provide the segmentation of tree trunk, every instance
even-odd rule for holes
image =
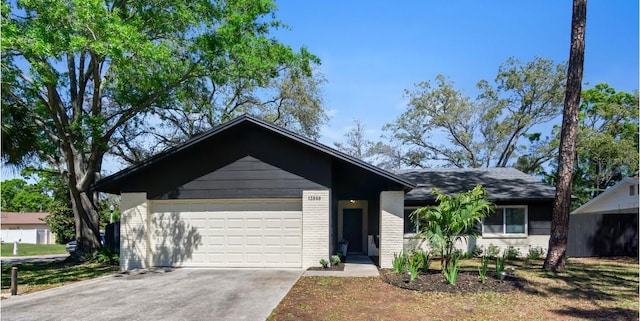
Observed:
[[[558,168],[555,199],[553,209],[550,240],[546,259],[542,268],[558,272],[564,270],[565,262],[569,223],[569,216],[571,205],[571,188],[576,150],[576,141],[578,122],[578,109],[580,101],[582,76],[583,72],[585,40],[586,16],[587,0],[573,0],[573,7],[570,57],[568,66],[567,87],[565,95],[563,118],[559,151]]]
[[[69,188],[71,196],[72,205],[76,224],[76,241],[77,239],[76,255],[81,255],[92,252],[101,246],[99,236],[99,216],[88,191],[82,191],[76,188],[73,184],[69,184]]]

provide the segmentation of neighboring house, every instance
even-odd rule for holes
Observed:
[[[370,253],[369,235],[379,235],[379,258],[381,267],[391,267],[393,255],[403,250],[404,196],[415,185],[403,178],[277,126],[249,116],[242,116],[136,165],[100,180],[94,188],[103,192],[121,195],[120,259],[122,269],[153,266],[262,267],[282,267],[303,268],[319,265],[319,261],[337,252],[340,240],[348,240],[348,252]]]
[[[409,218],[410,213],[419,207],[436,205],[436,200],[432,192],[434,188],[438,188],[442,193],[450,195],[471,190],[477,185],[482,185],[487,192],[489,198],[497,205],[494,213],[484,219],[481,226],[481,236],[476,239],[472,239],[466,244],[460,244],[456,246],[470,252],[475,245],[486,250],[492,244],[504,250],[511,246],[518,249],[522,255],[526,255],[530,247],[538,247],[547,248],[549,239],[552,213],[553,202],[555,195],[555,188],[542,183],[536,178],[512,168],[482,168],[478,169],[417,169],[396,171],[398,175],[416,184],[416,188],[406,194],[405,199],[405,248],[409,249],[421,242],[415,238],[417,227]]]
[[[570,213],[573,215],[592,214],[634,214],[638,215],[639,211],[639,179],[636,177],[632,178],[625,178],[613,186],[609,187],[605,191],[581,206],[572,212]]]
[[[570,223],[567,254],[574,257],[607,256],[638,256],[638,227],[639,205],[639,179],[635,177],[624,179],[572,212],[570,216]]]
[[[44,219],[50,213],[42,212],[31,213],[9,212],[1,212],[0,217],[0,238],[2,242],[10,242],[19,241],[20,243],[41,244],[55,244],[55,236],[51,231]]]

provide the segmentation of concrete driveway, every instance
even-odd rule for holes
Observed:
[[[2,320],[192,320],[265,320],[302,274],[303,270],[245,269],[226,270],[210,269],[176,269],[165,272],[160,270],[110,276],[36,293],[16,296],[1,302]]]

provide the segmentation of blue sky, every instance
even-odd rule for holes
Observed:
[[[321,143],[329,144],[341,140],[352,124],[353,119],[362,120],[366,125],[371,139],[378,139],[383,125],[396,119],[406,107],[406,101],[403,97],[404,90],[413,88],[413,84],[427,80],[433,80],[437,74],[443,74],[456,83],[456,87],[472,97],[478,95],[474,85],[481,79],[493,80],[501,63],[511,56],[529,62],[537,56],[553,60],[557,63],[568,61],[569,52],[572,0],[519,1],[468,1],[275,1],[279,8],[275,16],[290,26],[290,30],[280,30],[274,34],[279,40],[296,48],[305,46],[322,60],[321,70],[327,79],[324,89],[325,106],[333,117],[322,131]],[[618,90],[631,91],[638,89],[638,0],[590,0],[588,4],[584,80],[587,88],[601,82],[606,82]]]
[[[276,17],[289,25],[290,29],[275,31],[274,35],[277,39],[295,48],[305,46],[323,60],[320,69],[328,80],[323,89],[325,105],[332,118],[322,130],[320,142],[332,146],[334,141],[341,141],[355,119],[363,120],[368,130],[368,139],[379,140],[383,125],[396,119],[406,107],[406,101],[403,97],[404,90],[413,88],[413,84],[434,79],[437,74],[443,74],[456,83],[456,87],[471,97],[478,95],[474,85],[481,79],[493,80],[501,63],[511,56],[528,62],[536,56],[552,59],[558,63],[568,60],[572,4],[571,0],[503,1],[484,0],[434,1],[284,1],[275,0],[278,7]],[[605,81],[618,90],[631,91],[638,89],[638,0],[589,0],[587,14],[586,49],[584,81],[592,86]],[[105,166],[107,172],[112,173],[124,166],[118,162],[109,161]],[[2,168],[3,180],[17,174]]]

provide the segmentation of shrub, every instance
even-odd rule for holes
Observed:
[[[456,255],[451,258],[450,264],[446,266],[443,270],[444,276],[448,284],[453,285],[456,283],[457,277],[459,270],[459,259]]]
[[[481,259],[481,264],[478,270],[479,272],[479,277],[482,284],[483,282],[483,285],[486,281],[486,277],[488,270],[489,261],[489,257],[485,256],[482,256]]]
[[[460,249],[455,249],[452,254],[454,256],[458,258],[462,258],[466,259],[471,258],[471,253],[469,252],[465,252],[464,250]]]
[[[471,256],[474,257],[478,257],[478,258],[483,256],[483,248],[478,246],[479,245],[474,245],[474,246],[471,252]]]
[[[528,251],[527,258],[527,259],[532,260],[538,260],[545,256],[546,255],[546,251],[544,248],[540,247],[530,247]]]
[[[505,250],[504,257],[508,260],[512,260],[516,259],[521,256],[520,250],[517,248],[510,246],[509,246],[506,251]]]
[[[339,255],[335,255],[331,256],[331,264],[333,265],[337,265],[341,263],[341,260]]]
[[[406,267],[408,259],[408,257],[406,253],[402,251],[398,254],[394,253],[394,258],[392,262],[393,269],[397,274],[401,274],[405,272]]]
[[[322,258],[319,262],[322,266],[324,268],[328,268],[328,265],[329,263],[326,259]]]
[[[87,255],[89,256],[84,258],[91,262],[95,262],[106,265],[119,265],[119,253],[111,250],[105,247],[101,247],[95,252]]]
[[[491,258],[496,258],[498,257],[500,253],[500,249],[498,246],[491,244],[490,243],[485,253],[485,255]]]

